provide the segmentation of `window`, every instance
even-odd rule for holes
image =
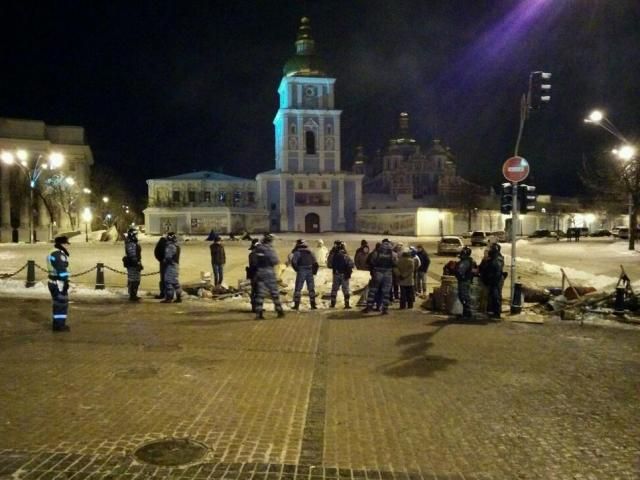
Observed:
[[[271,203],[271,210],[274,211],[276,210],[276,203]]]
[[[211,201],[211,193],[210,191],[207,191],[203,192],[203,198],[204,202],[210,203]]]
[[[255,203],[255,192],[248,192],[247,195],[247,199],[248,203],[252,204]]]
[[[226,192],[222,191],[224,192],[218,192],[217,196],[218,200],[218,203],[223,204],[226,202],[227,195]]]
[[[322,189],[327,189],[327,183],[324,181],[322,181],[321,186]]]
[[[332,124],[327,124],[326,129],[326,133],[329,135],[333,134],[332,133]]]
[[[172,193],[172,198],[173,202],[180,202],[181,198],[180,193],[180,191],[178,191],[174,190]]]
[[[310,180],[309,183],[309,189],[314,189],[316,188],[316,184],[314,180]]]
[[[196,195],[195,191],[189,191],[188,194],[188,202],[190,202],[192,203],[196,201]]]
[[[315,136],[314,132],[310,131],[306,131],[305,133],[306,153],[309,154],[316,154]]]
[[[242,196],[242,193],[239,191],[235,191],[233,195],[233,205],[236,206],[240,205]]]
[[[298,182],[298,189],[301,190],[303,189],[303,184],[302,182]]]
[[[330,193],[305,193],[295,192],[295,206],[330,206]]]
[[[290,133],[295,135],[297,130],[295,123],[292,123],[290,126]]]

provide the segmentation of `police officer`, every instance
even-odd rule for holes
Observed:
[[[179,270],[180,248],[177,244],[177,235],[173,232],[169,232],[167,235],[167,243],[165,248],[164,261],[163,261],[165,268],[164,278],[165,288],[165,299],[160,303],[172,303],[175,294],[175,302],[180,304],[182,292],[179,281]]]
[[[143,268],[141,261],[141,247],[138,242],[137,231],[135,228],[129,228],[125,240],[125,264],[127,271],[127,282],[129,297],[129,301],[139,301],[140,299],[137,294],[141,279],[141,272]]]
[[[272,234],[266,233],[259,244],[257,244],[255,250],[257,258],[256,280],[257,288],[257,293],[255,303],[256,319],[264,319],[263,308],[264,298],[268,292],[272,298],[278,318],[284,317],[284,312],[280,300],[278,287],[274,268],[279,262],[277,255],[272,246],[273,238]]]
[[[307,288],[310,300],[310,305],[312,310],[317,309],[315,297],[315,292],[314,275],[317,273],[319,266],[314,254],[313,254],[304,240],[300,240],[291,259],[291,264],[296,274],[294,293],[293,297],[294,301],[293,309],[298,310],[300,305],[301,297],[301,291],[305,283]]]
[[[68,237],[64,236],[55,237],[54,244],[54,250],[47,256],[48,276],[48,286],[52,300],[52,330],[55,332],[67,332],[71,330],[66,323],[68,311],[69,267],[69,253],[64,245],[69,245]]]
[[[354,262],[347,253],[345,243],[340,241],[337,246],[337,250],[334,254],[331,260],[331,266],[333,275],[332,282],[332,287],[330,297],[331,301],[330,306],[332,308],[336,307],[337,293],[341,287],[344,297],[345,309],[351,309],[349,302],[350,298],[350,279],[354,266]]]
[[[167,243],[167,239],[165,235],[162,235],[158,241],[154,249],[154,256],[159,263],[160,277],[159,283],[159,287],[160,293],[154,298],[159,299],[165,299],[165,280],[164,282],[166,267],[164,260],[166,247]]]
[[[503,271],[504,267],[504,259],[500,251],[502,247],[497,243],[493,243],[489,250],[487,259],[482,262],[480,266],[480,275],[482,282],[488,287],[488,312],[490,312],[492,317],[497,319],[501,318],[502,298],[502,288],[505,276]]]
[[[462,318],[469,319],[472,317],[470,305],[471,305],[470,290],[472,280],[477,266],[471,257],[471,249],[468,247],[464,247],[459,254],[459,260],[456,266],[455,273],[458,283],[458,297],[463,307]]]
[[[255,249],[260,240],[256,239],[251,239],[251,244],[249,248],[248,265],[246,268],[246,277],[250,282],[251,289],[250,292],[250,298],[252,310],[253,314],[256,312],[256,301],[257,287],[256,283],[257,263],[258,258]]]
[[[367,313],[373,310],[376,299],[376,293],[379,292],[382,296],[382,308],[381,313],[384,315],[388,314],[392,283],[392,274],[393,268],[397,263],[397,256],[393,249],[391,242],[387,239],[383,239],[379,249],[377,249],[369,256],[369,263],[372,269],[372,276],[371,287],[368,292],[367,305],[361,312]]]

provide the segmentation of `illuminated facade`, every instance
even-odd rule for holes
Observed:
[[[279,109],[274,119],[275,135],[275,169],[256,175],[260,205],[269,212],[269,227],[271,231],[293,231],[310,232],[354,230],[357,211],[360,207],[362,191],[362,175],[342,170],[340,150],[340,110],[335,109],[334,85],[336,80],[328,76],[323,62],[316,54],[308,18],[303,18],[297,35],[295,55],[284,65],[283,76],[278,90],[280,101]]]

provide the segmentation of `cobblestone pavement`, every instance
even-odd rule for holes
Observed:
[[[48,302],[4,299],[0,305],[0,478],[22,479],[145,478],[292,480],[296,478],[351,480],[486,479],[640,479],[640,330],[603,328],[561,323],[534,325],[508,323],[464,324],[416,311],[369,317],[343,310],[293,313],[280,320],[270,311],[266,321],[254,321],[251,314],[230,302],[231,313],[199,300],[176,305],[77,302],[71,305],[71,334],[54,334],[48,330]],[[177,467],[159,467],[143,463],[132,456],[138,446],[165,438],[191,438],[209,447],[200,463]]]

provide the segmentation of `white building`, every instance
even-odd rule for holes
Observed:
[[[296,52],[286,63],[283,70],[284,75],[278,88],[280,107],[274,119],[275,133],[275,169],[257,174],[258,194],[262,207],[268,210],[270,230],[310,232],[355,230],[356,224],[356,215],[361,204],[363,175],[343,171],[341,167],[340,140],[340,110],[335,109],[334,78],[330,77],[322,60],[317,56],[308,18],[302,18],[295,44]]]

